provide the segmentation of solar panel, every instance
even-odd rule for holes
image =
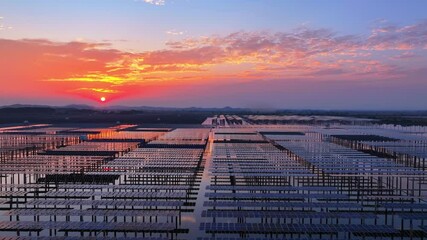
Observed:
[[[271,234],[280,233],[334,233],[341,232],[364,233],[398,233],[398,231],[390,226],[382,225],[350,225],[352,224],[343,225],[333,224],[335,225],[319,224],[287,224],[267,223],[263,224],[257,223],[201,223],[200,229],[209,232],[234,233],[244,232],[247,233],[273,233]]]
[[[242,210],[238,211],[234,210],[208,210],[202,212],[202,217],[219,218],[274,218],[291,218],[295,219],[302,218],[308,218],[312,219],[319,218],[354,218],[358,219],[363,218],[367,219],[372,218],[376,218],[376,215],[372,213],[358,212],[308,212],[286,211],[267,211],[257,210],[253,211],[247,210]]]
[[[268,193],[259,194],[257,193],[216,193],[210,192],[212,193],[205,193],[205,196],[209,198],[215,198],[219,199],[223,198],[228,199],[295,199],[308,198],[331,199],[346,199],[349,197],[348,196],[340,194],[300,194],[294,193],[296,194]]]
[[[271,201],[265,202],[253,202],[237,201],[233,202],[215,201],[208,201],[204,202],[204,207],[238,207],[243,208],[247,207],[254,208],[262,208],[260,207],[267,208],[346,208],[362,208],[363,206],[356,203],[344,203],[338,202],[340,203],[334,202],[329,203],[327,202],[269,202]]]

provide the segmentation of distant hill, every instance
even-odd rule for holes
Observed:
[[[123,123],[142,124],[140,123],[159,124],[200,124],[208,117],[212,117],[213,115],[226,114],[246,115],[253,114],[275,115],[324,116],[337,116],[375,119],[377,123],[407,125],[427,125],[427,111],[372,111],[318,110],[272,110],[237,108],[228,107],[218,108],[201,108],[197,107],[179,108],[169,107],[133,106],[112,106],[98,107],[87,105],[78,105],[78,104],[62,106],[34,105],[28,104],[16,104],[7,106],[0,106],[0,123],[3,124],[28,122],[34,123]]]
[[[25,104],[14,104],[12,105],[0,106],[0,109],[9,108],[41,108],[64,109],[73,109],[96,110],[123,110],[132,111],[130,110],[139,111],[201,111],[230,112],[234,112],[251,111],[250,109],[244,108],[234,108],[230,107],[216,108],[211,108],[189,107],[185,108],[169,107],[164,107],[142,106],[125,106],[117,105],[113,106],[97,107],[88,105],[80,104],[74,104],[62,106],[37,105]]]
[[[92,106],[81,104],[82,105],[76,104],[71,104],[73,105],[68,105],[61,107],[57,107],[60,108],[67,108],[82,109],[96,109]]]
[[[218,114],[246,114],[251,113],[249,110],[236,108],[178,108],[156,107],[140,106],[142,107],[111,106],[99,108],[85,105],[50,106],[44,105],[15,104],[15,105],[4,106],[0,107],[0,124],[11,123],[21,123],[25,122],[34,123],[112,123],[151,124],[200,124],[208,117]]]

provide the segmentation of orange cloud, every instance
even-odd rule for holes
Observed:
[[[406,51],[410,49],[418,49],[422,52],[427,44],[427,22],[421,22],[407,27],[389,26],[373,29],[371,36],[365,38],[351,35],[339,35],[327,29],[312,29],[305,27],[289,32],[238,32],[223,36],[214,35],[209,37],[191,38],[179,41],[168,42],[163,50],[134,53],[113,49],[108,43],[72,42],[57,42],[41,39],[30,39],[16,40],[0,39],[0,80],[6,83],[0,91],[1,94],[18,93],[25,95],[43,95],[52,93],[63,94],[76,94],[97,100],[100,94],[120,98],[134,94],[142,97],[155,95],[168,88],[185,84],[253,81],[269,79],[283,80],[290,79],[364,79],[393,78],[403,75],[411,70],[406,66],[400,66],[395,62],[387,62],[391,59],[378,56],[379,51]]]

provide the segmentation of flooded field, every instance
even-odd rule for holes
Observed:
[[[222,116],[207,118],[203,125],[181,128],[176,125],[158,127],[139,125],[103,125],[87,127],[42,124],[11,125],[0,129],[0,239],[261,239],[427,239],[427,177],[426,171],[427,145],[427,127],[400,127],[381,125],[350,119],[348,124],[286,124],[260,117]]]

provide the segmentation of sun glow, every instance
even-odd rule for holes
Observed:
[[[100,98],[101,102],[105,102],[106,100],[106,98],[104,97],[102,97]]]

